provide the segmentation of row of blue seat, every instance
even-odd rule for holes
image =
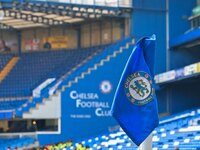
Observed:
[[[181,150],[200,150],[200,132],[199,130],[195,128],[198,127],[198,124],[192,124],[192,122],[196,122],[196,120],[200,119],[200,109],[195,109],[197,110],[190,110],[176,115],[176,119],[174,119],[174,116],[163,118],[161,120],[166,122],[160,124],[153,132],[153,150],[174,150],[177,146]],[[77,141],[77,143],[82,143],[83,145],[87,145],[93,149],[96,150],[102,149],[100,150],[121,149],[129,149],[138,150],[138,148],[128,137],[125,133],[124,131],[121,130],[114,132],[100,135],[96,137],[87,138],[81,141]],[[181,131],[181,129],[185,129],[185,131]],[[74,146],[70,148],[68,149],[73,149],[74,147]],[[195,129],[193,130],[188,130],[190,129]]]
[[[16,108],[20,107],[24,104],[28,102],[28,100],[11,100],[7,101],[0,101],[0,109],[1,111],[5,110],[9,110],[18,109]]]
[[[17,148],[27,147],[27,146],[35,143],[35,139],[31,137],[23,137],[21,138],[6,138],[8,139],[4,138],[0,138],[0,150],[6,150],[8,147],[12,149]]]
[[[0,54],[0,72],[2,70],[9,61],[13,56],[12,54]]]
[[[64,74],[80,63],[89,56],[96,52],[99,48],[97,47],[95,48],[84,49],[72,50],[48,51],[31,53],[24,53],[21,55],[19,60],[12,70],[0,84],[0,97],[6,97],[27,96],[31,96],[32,94],[32,90],[47,79],[52,77],[57,78],[61,77]]]

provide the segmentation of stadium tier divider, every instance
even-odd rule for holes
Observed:
[[[14,55],[12,54],[0,54],[0,72],[1,72],[7,63],[11,60]]]
[[[118,51],[120,48],[124,46],[128,43],[132,42],[132,38],[128,37],[118,41],[110,45],[103,46],[99,47],[90,48],[90,49],[92,52],[94,48],[96,49],[96,53],[93,55],[88,55],[88,57],[92,56],[91,57],[90,59],[86,59],[86,61],[84,61],[84,60],[75,66],[70,69],[72,70],[69,70],[61,77],[50,84],[41,91],[41,96],[36,98],[33,97],[30,101],[21,107],[17,109],[16,108],[15,115],[17,117],[22,117],[22,116],[24,112],[28,112],[30,109],[31,108],[35,108],[38,103],[42,103],[45,98],[47,99],[48,97],[57,92],[57,90],[61,90],[63,86],[68,84],[69,81],[74,79],[77,76],[82,74],[80,73],[87,71],[88,69],[88,68],[92,67],[97,63],[104,59],[108,56],[112,54],[113,54],[114,51]],[[53,74],[52,72],[50,77],[54,77]],[[53,92],[50,91],[54,88]],[[59,67],[58,70],[61,70]],[[100,51],[98,51],[99,49],[100,47]]]

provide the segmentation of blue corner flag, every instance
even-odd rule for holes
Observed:
[[[153,75],[154,71],[153,66],[154,62],[155,42],[155,34],[151,37],[146,37],[141,39],[135,46],[127,62],[123,72],[115,94],[111,111],[113,116],[118,122],[121,127],[131,139],[135,144],[139,146],[158,125],[159,121],[158,116],[157,101],[154,88]]]

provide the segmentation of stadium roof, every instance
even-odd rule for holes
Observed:
[[[126,17],[130,12],[132,8],[128,5],[119,5],[119,3],[115,4],[103,5],[86,4],[70,3],[64,2],[66,3],[51,0],[51,2],[47,1],[29,0],[0,0],[0,18],[3,18],[0,21],[0,28],[3,29],[12,28],[17,29],[21,29],[33,27],[46,27],[54,25],[71,24],[84,21],[90,19],[98,19],[102,17]]]

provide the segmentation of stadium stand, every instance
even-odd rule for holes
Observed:
[[[20,56],[20,60],[7,76],[0,84],[0,97],[3,98],[0,102],[1,118],[4,118],[4,116],[10,116],[7,118],[11,118],[13,116],[10,111],[8,113],[7,110],[11,110],[14,111],[24,104],[32,101],[24,100],[22,97],[31,96],[34,88],[47,78],[51,77],[58,78],[80,63],[88,57],[97,52],[101,47],[95,47],[93,48],[76,50],[79,55],[74,52],[75,50],[66,50],[42,52],[29,53],[25,53]],[[8,62],[12,57],[11,54],[6,55],[2,55],[1,62],[2,66]],[[21,97],[21,98],[9,98],[5,99],[5,97]],[[1,114],[4,110],[6,114]]]
[[[22,117],[22,114],[25,112],[29,111],[31,107],[35,107],[37,103],[41,103],[43,99],[44,98],[48,98],[50,89],[58,84],[59,85],[57,89],[61,90],[63,86],[64,87],[69,86],[70,83],[71,85],[70,81],[73,81],[76,77],[81,76],[83,72],[87,72],[88,68],[92,67],[93,66],[97,63],[104,59],[105,59],[114,53],[115,53],[123,47],[126,46],[127,43],[131,43],[131,46],[126,48],[127,49],[131,50],[133,47],[134,41],[132,38],[128,37],[114,43],[106,47],[99,53],[94,56],[89,60],[88,60],[75,68],[71,67],[72,69],[66,74],[56,81],[52,83],[46,87],[41,91],[41,96],[36,98],[34,98],[25,105],[18,109],[16,109],[16,116],[18,117]],[[50,74],[52,75],[47,77],[57,77],[54,75],[56,71],[55,71]],[[61,67],[57,69],[57,72],[65,70]],[[64,73],[63,71],[62,73]]]
[[[199,133],[200,125],[200,109],[196,109],[194,110],[190,110],[177,114],[171,116],[165,117],[160,120],[160,124],[158,128],[156,128],[153,132],[153,150],[174,150],[174,148],[178,147],[182,150],[198,150],[200,147],[200,131]],[[77,141],[79,142],[75,143],[73,147],[69,148],[70,149],[74,149],[76,144],[81,143],[84,145],[88,145],[90,147],[94,150],[112,150],[116,149],[131,150],[138,150],[137,146],[134,144],[122,130],[121,130],[114,132],[110,133],[106,133],[98,136],[89,138],[82,141]]]
[[[67,50],[55,51],[43,52],[27,53],[23,53],[20,57],[20,58],[18,62],[11,71],[1,83],[0,86],[0,97],[14,97],[27,96],[31,96],[33,89],[46,79],[51,77],[58,78],[65,73],[80,63],[89,56],[96,52],[99,48],[91,48],[87,49],[80,49],[75,51],[78,52],[74,54],[75,50]]]
[[[14,112],[23,105],[26,105],[29,101],[29,99],[19,98],[15,98],[11,99],[1,99],[0,102],[0,120],[2,119],[6,119],[13,118],[14,116]]]
[[[30,145],[35,143],[35,139],[31,137],[24,137],[20,138],[3,138],[5,139],[1,138],[0,141],[0,150],[4,150],[8,148],[9,147],[10,149],[19,148],[28,147]]]
[[[94,47],[87,49],[78,49],[80,50],[73,49],[69,50],[51,51],[45,52],[47,51],[40,52],[24,53],[21,55],[19,60],[12,70],[0,84],[0,97],[2,98],[0,102],[1,118],[12,118],[13,112],[21,106],[31,101],[27,100],[26,96],[31,96],[34,88],[47,78],[51,77],[58,78],[80,63],[88,57],[92,55],[104,47],[105,46],[100,47]],[[1,68],[6,65],[13,56],[12,54],[0,54],[1,59],[0,60]],[[76,51],[79,55],[74,53]],[[5,98],[7,97],[13,97],[11,98]],[[25,101],[24,98],[22,98],[25,97]]]
[[[27,99],[25,100],[21,99],[23,100],[6,100],[0,101],[0,109],[1,111],[6,110],[11,110],[16,109],[29,101]]]
[[[5,66],[13,56],[12,54],[0,54],[0,73],[2,71]]]
[[[153,132],[153,150],[173,150],[177,147],[181,149],[182,150],[199,150],[200,146],[200,131],[199,133],[200,125],[200,108],[197,109],[189,110],[173,115],[162,118],[161,118],[159,127],[156,128]],[[81,141],[77,141],[73,143],[69,143],[63,142],[51,145],[47,145],[43,147],[58,147],[62,147],[61,150],[67,149],[68,150],[74,149],[80,147],[84,149],[105,150],[111,150],[117,149],[130,150],[130,149],[134,150],[138,150],[138,148],[128,137],[121,129],[119,130],[114,132],[110,132],[99,135],[95,137],[87,138]],[[71,148],[68,146],[72,144]],[[8,144],[7,146],[12,146]]]
[[[197,109],[189,110],[173,115],[162,118],[161,118],[159,127],[156,128],[153,132],[153,150],[173,150],[177,147],[181,149],[182,150],[199,150],[200,142],[200,108]],[[66,148],[67,150],[74,149],[78,147],[88,148],[96,150],[102,149],[101,150],[119,149],[128,150],[132,149],[134,150],[138,150],[137,146],[134,145],[134,144],[122,130],[117,130],[119,131],[105,133],[97,136],[95,137],[87,138],[81,141],[77,141],[70,147],[64,142],[59,143],[51,145],[44,146],[44,147],[48,147],[52,146],[57,147],[63,147],[62,149],[64,150]],[[8,144],[7,146],[13,146]],[[21,140],[19,141],[24,141],[25,140]]]
[[[0,103],[0,108],[2,116],[1,118],[12,118],[15,111],[16,111],[16,116],[21,117],[23,113],[29,111],[30,107],[35,107],[38,102],[41,103],[44,98],[48,97],[49,89],[60,81],[59,78],[64,79],[59,86],[59,89],[65,85],[67,85],[69,81],[73,79],[89,68],[96,63],[106,58],[122,47],[131,42],[132,38],[128,37],[116,42],[111,45],[103,45],[100,47],[94,47],[87,49],[82,49],[76,50],[77,49],[67,50],[35,52],[23,53],[20,58],[16,65],[6,77],[0,84],[0,97],[3,98]],[[57,80],[42,90],[42,96],[39,98],[33,98],[31,102],[26,96],[31,96],[33,89],[37,86],[43,81],[49,78],[53,78],[57,79]],[[6,64],[14,56],[11,54],[3,54],[1,61],[2,66]],[[6,97],[20,97],[22,98],[7,99],[5,100]],[[75,50],[77,53],[74,53]],[[9,112],[6,111],[9,110]]]

